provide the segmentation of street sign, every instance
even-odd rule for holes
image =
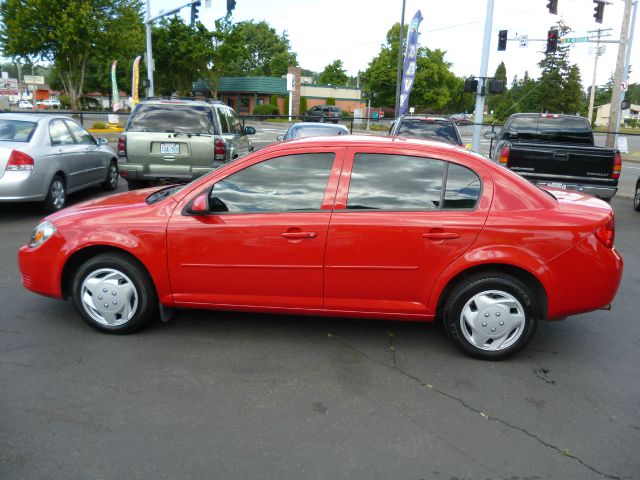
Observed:
[[[528,35],[521,35],[519,36],[520,46],[522,48],[527,48],[528,46]]]
[[[42,76],[36,76],[24,75],[23,80],[25,84],[34,84],[38,85],[40,84],[44,84],[44,77]]]
[[[621,81],[621,90],[622,92],[626,92],[628,89],[628,82],[626,81]]]
[[[588,37],[575,37],[571,38],[561,38],[560,41],[562,43],[574,43],[587,42],[591,39]]]

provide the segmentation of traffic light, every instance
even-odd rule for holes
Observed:
[[[198,18],[198,7],[202,6],[200,1],[199,1],[192,4],[191,5],[191,26],[193,26],[197,20]]]
[[[593,0],[596,5],[594,8],[594,12],[593,17],[594,17],[596,22],[600,24],[602,24],[603,20],[604,8],[606,2],[597,0]]]
[[[236,4],[236,0],[227,0],[227,14],[231,16],[231,12],[235,9]]]
[[[489,84],[489,93],[492,94],[499,94],[504,92],[504,82],[505,81],[501,80],[492,79]]]
[[[478,80],[473,77],[471,77],[464,80],[464,92],[473,93],[477,93],[478,84]]]
[[[556,29],[552,29],[548,31],[547,40],[547,44],[546,53],[552,53],[556,52],[558,43],[558,30]]]
[[[549,11],[549,13],[556,15],[557,14],[557,10],[558,0],[549,0],[547,7]]]
[[[506,30],[500,30],[499,33],[498,42],[498,46],[497,50],[500,51],[504,51],[506,50],[507,42],[507,37],[508,31]]]

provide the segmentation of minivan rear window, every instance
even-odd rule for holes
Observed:
[[[133,132],[170,132],[200,134],[214,134],[213,124],[211,118],[210,108],[203,106],[160,104],[153,105],[149,104],[140,104],[136,110],[127,130]]]

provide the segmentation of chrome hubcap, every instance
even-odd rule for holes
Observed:
[[[106,326],[119,326],[125,324],[135,315],[138,305],[138,294],[131,280],[121,272],[107,267],[93,272],[86,277],[81,286],[81,301],[85,310],[94,321]]]
[[[464,337],[474,346],[485,351],[497,351],[505,349],[512,345],[519,339],[523,332],[526,318],[524,308],[516,298],[505,292],[497,290],[489,290],[474,295],[463,307],[460,317],[460,324]]]
[[[60,209],[64,206],[65,198],[65,192],[63,183],[59,180],[55,180],[52,184],[51,189],[52,203],[55,209]]]
[[[109,172],[109,180],[111,185],[113,186],[117,185],[118,177],[118,171],[115,165],[111,164]]]

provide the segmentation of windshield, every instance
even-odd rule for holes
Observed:
[[[409,119],[403,121],[396,135],[402,136],[436,140],[457,145],[460,144],[455,128],[450,120],[440,119]]]
[[[213,125],[210,115],[210,108],[203,106],[179,105],[166,104],[152,105],[145,104],[139,106],[136,110],[129,126],[128,131],[133,132],[171,132],[199,134],[214,134]]]
[[[530,116],[526,117],[515,117],[507,127],[505,138],[525,140],[546,141],[557,143],[574,143],[592,145],[593,141],[591,130],[586,119],[580,117],[560,116],[556,117],[548,116]]]
[[[4,119],[0,119],[0,141],[23,142],[29,142],[30,139],[37,126],[35,122],[12,120]]]

